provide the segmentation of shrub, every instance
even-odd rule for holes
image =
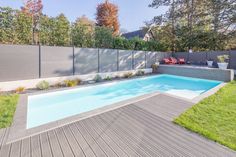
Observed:
[[[113,48],[116,49],[124,49],[124,45],[125,39],[121,37],[117,37],[113,39]]]
[[[17,88],[16,88],[15,92],[17,93],[21,93],[25,91],[25,87],[19,87]]]
[[[41,90],[45,90],[49,88],[49,83],[46,81],[44,80],[40,82],[36,85],[37,88]]]
[[[104,78],[104,80],[111,81],[112,79],[112,77],[108,76]]]
[[[136,76],[142,76],[146,73],[142,70],[139,70],[136,72]]]
[[[152,64],[151,66],[153,74],[154,73],[156,73],[158,68],[158,65],[156,64]]]
[[[135,42],[132,40],[124,39],[123,44],[125,50],[134,50],[135,46]]]
[[[124,74],[123,77],[125,78],[129,78],[133,77],[133,73],[132,72],[128,72]]]
[[[225,61],[229,59],[229,55],[221,55],[217,56],[217,58],[220,63],[224,63]]]
[[[98,82],[102,81],[102,78],[98,73],[94,78],[93,80],[96,82]]]
[[[57,83],[53,85],[53,86],[57,88],[59,88],[63,86],[64,85],[60,82]]]
[[[65,80],[64,82],[66,87],[72,87],[76,86],[81,83],[81,80],[79,79],[75,79],[77,80]]]
[[[132,39],[131,39],[135,46],[134,45],[134,50],[140,50],[147,51],[148,50],[148,46],[147,42],[137,37],[136,37]]]
[[[96,27],[95,30],[95,47],[100,48],[112,48],[113,44],[112,29],[109,29],[105,27]]]

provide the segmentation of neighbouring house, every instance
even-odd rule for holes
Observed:
[[[151,27],[150,29],[146,30],[148,29],[143,29],[135,31],[122,34],[121,36],[127,39],[131,39],[137,37],[143,39],[144,41],[148,41],[154,38],[153,33],[152,34]]]

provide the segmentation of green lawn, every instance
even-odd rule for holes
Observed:
[[[4,128],[10,126],[12,122],[14,114],[16,107],[17,102],[19,97],[19,95],[15,94],[11,94],[13,95],[0,95],[0,128]]]
[[[215,94],[205,99],[188,110],[177,118],[174,122],[188,129],[198,133],[210,139],[218,142],[235,150],[236,150],[236,81],[233,81],[221,89]]]

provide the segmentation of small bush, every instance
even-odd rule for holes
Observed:
[[[221,63],[227,62],[225,61],[229,59],[229,55],[220,55],[218,56],[217,57],[218,61]]]
[[[81,80],[77,79],[78,80],[65,80],[64,82],[66,87],[74,87],[78,85],[79,83],[80,85]]]
[[[39,82],[36,86],[38,89],[43,90],[49,89],[49,83],[48,82],[44,80],[44,81]]]
[[[17,88],[16,88],[15,92],[17,93],[21,93],[25,91],[25,87],[19,87]]]
[[[152,71],[153,73],[157,73],[158,65],[159,64],[153,64],[151,65]]]
[[[136,76],[142,76],[146,73],[142,70],[139,70],[136,72]]]
[[[102,81],[102,78],[98,73],[94,78],[93,80],[96,82],[98,82]]]
[[[111,81],[112,79],[112,77],[108,76],[105,78],[104,79],[104,80]]]
[[[63,86],[64,85],[60,82],[57,83],[52,86],[58,88],[59,88]]]
[[[129,78],[133,77],[133,73],[132,72],[128,72],[124,74],[123,77],[125,78]]]

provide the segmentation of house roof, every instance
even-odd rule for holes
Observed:
[[[121,35],[124,37],[128,39],[131,39],[135,37],[138,37],[143,39],[145,36],[147,32],[148,31],[140,30],[136,30],[138,31],[129,32]]]

